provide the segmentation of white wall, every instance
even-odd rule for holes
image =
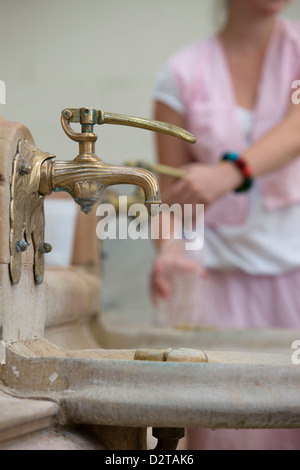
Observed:
[[[0,0],[1,19],[3,26],[1,33],[5,40],[4,67],[1,67],[0,78],[6,80],[7,92],[7,105],[0,108],[0,113],[7,119],[25,123],[33,133],[37,146],[62,158],[73,158],[77,153],[77,145],[69,140],[62,131],[59,121],[61,110],[66,107],[79,107],[88,106],[108,111],[150,117],[152,112],[151,95],[155,75],[169,54],[178,48],[209,33],[211,29],[212,0],[189,0],[185,2],[177,0],[87,0]],[[104,126],[96,131],[99,135],[96,152],[105,160],[120,163],[129,158],[153,158],[153,134],[144,131]]]
[[[0,80],[2,79],[3,81],[4,77],[4,65],[3,61],[4,57],[3,58],[4,44],[4,17],[3,4],[4,4],[3,0],[0,0]],[[4,113],[4,108],[0,106],[0,114]]]
[[[0,114],[7,119],[25,123],[33,133],[37,146],[46,151],[56,154],[59,159],[73,158],[77,153],[77,145],[69,140],[62,131],[59,121],[61,110],[66,107],[80,107],[87,106],[108,111],[150,117],[152,113],[151,94],[155,75],[170,53],[187,44],[210,33],[214,29],[215,7],[223,0],[150,0],[0,0],[0,79],[5,80],[7,89],[7,105],[1,105]],[[98,129],[97,153],[105,160],[116,163],[121,163],[128,158],[154,159],[153,134],[144,131],[104,126]],[[300,0],[294,0],[291,15],[300,18]],[[1,51],[4,56],[1,64]]]

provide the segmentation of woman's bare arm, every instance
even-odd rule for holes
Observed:
[[[243,180],[241,173],[230,161],[219,165],[211,165],[191,163],[186,144],[177,145],[178,143],[165,138],[165,136],[160,136],[158,142],[158,153],[160,161],[166,164],[184,167],[187,172],[187,177],[181,180],[174,181],[170,187],[170,181],[162,180],[163,195],[166,201],[174,201],[182,203],[199,203],[210,204],[241,185]],[[300,155],[300,105],[296,105],[291,102],[285,118],[275,127],[243,153],[243,157],[252,169],[254,177],[258,177],[283,167]],[[163,120],[176,120],[177,125],[184,127],[184,119],[165,105],[157,104],[158,115]]]
[[[182,167],[192,162],[192,158],[187,148],[187,144],[183,141],[165,134],[161,134],[157,133],[156,136],[157,151],[158,159],[161,164],[177,167]],[[160,102],[155,102],[154,118],[157,120],[170,123],[182,128],[185,128],[185,124],[184,117],[166,105]],[[162,175],[160,177],[160,184],[162,196],[167,187],[174,182],[174,178]]]
[[[260,176],[279,169],[287,164],[300,155],[300,105],[296,105],[291,102],[285,119],[274,128],[244,153],[244,157],[252,168],[255,177]]]

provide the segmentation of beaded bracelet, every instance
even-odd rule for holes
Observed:
[[[222,157],[221,161],[229,161],[235,164],[241,172],[244,178],[244,180],[241,186],[234,191],[236,192],[245,192],[249,190],[252,186],[254,180],[252,171],[248,164],[239,154],[235,153],[227,153]]]

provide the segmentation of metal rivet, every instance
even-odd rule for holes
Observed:
[[[16,243],[16,250],[19,252],[25,252],[29,245],[28,244],[28,243],[22,240],[21,240]]]
[[[52,250],[52,245],[48,243],[43,243],[41,246],[41,252],[45,254],[48,253],[50,253]]]

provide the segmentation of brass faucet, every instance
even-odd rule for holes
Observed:
[[[191,143],[195,142],[194,136],[181,128],[167,123],[130,116],[109,113],[91,108],[85,108],[75,109],[71,108],[61,111],[61,124],[68,137],[79,143],[79,153],[73,161],[60,161],[54,160],[55,156],[37,149],[34,145],[25,139],[19,142],[17,152],[14,159],[11,180],[10,220],[10,272],[12,283],[17,284],[21,278],[22,266],[26,259],[23,254],[32,242],[34,250],[34,276],[36,284],[40,284],[43,280],[44,268],[44,254],[51,250],[51,246],[44,242],[44,217],[43,204],[45,197],[55,191],[67,191],[80,206],[83,212],[89,213],[101,197],[104,190],[111,185],[124,184],[133,184],[143,191],[145,198],[144,202],[150,214],[152,204],[157,206],[161,203],[158,182],[152,172],[146,169],[127,166],[115,166],[104,162],[95,154],[95,143],[98,137],[94,132],[94,125],[117,124],[141,128],[164,133],[180,138]],[[72,130],[70,123],[81,123],[81,132],[77,133]]]
[[[95,143],[98,137],[93,131],[94,124],[118,124],[146,129],[164,133],[181,138],[189,142],[195,142],[194,137],[186,131],[170,124],[129,116],[108,113],[90,108],[82,108],[80,109],[66,109],[61,112],[61,124],[68,137],[79,143],[79,153],[73,161],[53,161],[49,158],[43,162],[41,169],[41,178],[39,192],[44,195],[48,195],[53,191],[67,191],[80,206],[83,212],[89,213],[100,198],[104,190],[109,186],[119,184],[134,184],[143,189],[145,197],[144,203],[150,213],[152,204],[161,204],[159,188],[155,177],[152,172],[142,168],[135,168],[127,166],[116,166],[103,162],[95,153]],[[81,133],[74,132],[70,126],[71,122],[79,122],[83,128]]]

